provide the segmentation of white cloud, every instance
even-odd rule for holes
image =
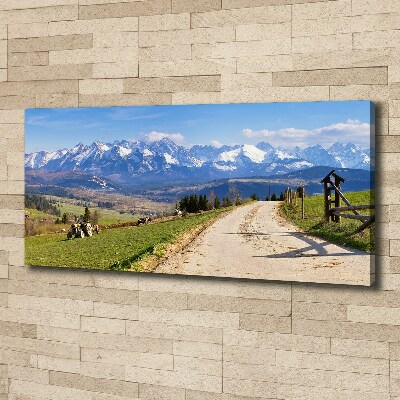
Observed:
[[[364,146],[369,147],[370,143],[370,124],[361,122],[357,120],[350,119],[345,122],[318,128],[311,130],[292,128],[285,128],[275,131],[266,129],[255,131],[249,128],[243,129],[242,133],[246,138],[263,139],[276,146],[298,146],[303,147],[316,144],[319,144],[328,146],[336,142],[350,142]]]
[[[182,144],[184,142],[185,138],[181,133],[167,133],[153,131],[145,135],[146,139],[150,142],[153,142],[158,141],[164,138],[167,138],[173,141],[178,144]]]
[[[213,140],[210,142],[213,147],[218,148],[222,147],[222,143],[217,140]]]

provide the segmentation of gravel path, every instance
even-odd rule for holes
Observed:
[[[161,273],[243,278],[359,285],[371,285],[371,263],[373,259],[368,253],[335,245],[306,234],[279,216],[277,212],[278,202],[257,202],[238,208],[220,219],[200,234],[183,252],[173,255],[159,265],[154,272]]]

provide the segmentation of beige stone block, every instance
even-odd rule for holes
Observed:
[[[400,118],[389,118],[389,135],[400,135]]]
[[[35,38],[19,39],[12,39],[8,41],[8,51],[12,53],[50,51],[61,50],[84,49],[92,48],[93,44],[93,38],[91,34],[84,35],[76,35],[54,36],[50,37],[48,36]]]
[[[0,24],[18,24],[27,23],[25,24],[34,23],[68,20],[74,20],[78,19],[78,5],[68,5],[66,6],[58,6],[38,8],[15,10],[10,10],[0,11]]]
[[[188,13],[199,12],[204,12],[216,10],[221,10],[221,1],[219,0],[172,0],[172,13],[183,13],[190,12]]]
[[[248,331],[237,329],[223,329],[223,342],[225,346],[237,346],[242,345],[246,342],[246,346],[257,346],[257,342],[258,332],[252,331]]]
[[[218,76],[191,76],[187,77],[179,77],[157,78],[140,78],[124,79],[124,93],[139,93],[160,92],[158,93],[167,92],[181,92],[186,91],[191,92],[208,91],[212,92],[221,90],[221,78]]]
[[[44,94],[36,96],[36,108],[69,108],[78,107],[79,102],[78,99],[78,94],[70,94],[66,95],[60,94]]]
[[[13,67],[24,66],[31,66],[48,65],[48,52],[30,52],[26,53],[13,53],[9,54],[8,59],[8,65]]]
[[[301,302],[299,303],[293,302],[293,317],[303,319],[333,320],[340,320],[345,321],[347,317],[347,307],[343,305],[338,304],[338,305],[331,304],[327,305],[319,303],[305,303]]]
[[[185,389],[181,388],[168,387],[164,386],[152,385],[145,384],[141,383],[143,384],[139,384],[139,395],[140,399],[147,400],[186,400],[185,393]]]
[[[271,348],[265,347],[252,347],[246,346],[247,342],[240,346],[229,346],[224,343],[223,356],[224,362],[232,362],[246,364],[274,365],[275,365],[275,356],[276,350]]]
[[[3,124],[4,123],[23,123],[24,121],[24,110],[15,109],[13,110],[0,110],[0,118]]]
[[[239,91],[245,89],[254,88],[262,88],[264,89],[272,86],[272,73],[251,73],[247,74],[246,73],[242,74],[221,74],[221,87],[222,91],[228,90],[229,91]]]
[[[236,28],[236,41],[255,41],[276,39],[280,39],[291,38],[291,23],[279,23],[277,24],[260,24],[238,25]]]
[[[263,331],[269,332],[290,333],[291,331],[291,317],[281,317],[265,315],[245,314],[240,314],[240,329]]]
[[[92,95],[93,94],[118,94],[123,92],[123,79],[92,79],[90,80],[81,80],[79,83],[79,93],[82,94]]]
[[[90,287],[90,283],[94,283],[91,278],[91,274],[88,271],[87,282],[85,282],[85,276],[77,274],[74,280],[70,277],[71,280],[68,285],[63,283],[64,279],[62,274],[58,275],[58,277],[55,272],[47,278],[51,283],[60,283],[60,285],[52,285],[49,287],[48,294],[49,297],[55,297],[82,300],[87,300],[96,302],[105,302],[115,304],[131,304],[137,306],[138,304],[138,292],[130,290],[118,289],[102,287]],[[81,286],[75,284],[80,281],[89,284],[86,287],[83,283]],[[45,277],[42,278],[45,282]]]
[[[351,50],[353,43],[352,34],[338,34],[336,35],[325,35],[309,37],[306,36],[302,37],[296,37],[292,38],[292,53],[327,53],[335,51]]]
[[[277,383],[270,381],[266,382],[246,379],[236,379],[224,378],[224,393],[231,394],[239,397],[240,395],[239,399],[243,398],[241,396],[246,396],[245,399],[252,398],[263,398],[260,396],[266,396],[270,398],[276,398],[277,390]]]
[[[232,26],[246,24],[267,24],[285,22],[289,22],[291,19],[291,10],[290,6],[270,6],[266,7],[257,7],[237,9],[225,10],[191,14],[191,28],[224,26],[228,25]]]
[[[126,367],[126,380],[141,383],[178,387],[196,390],[201,390],[220,393],[222,390],[222,379],[223,378],[209,375],[202,375],[197,373],[193,373],[189,371],[179,372],[173,371],[157,370],[127,366]]]
[[[19,323],[7,321],[3,321],[0,328],[0,335],[5,336],[36,339],[37,337],[37,325]],[[8,299],[8,293],[7,296]]]
[[[352,0],[352,5],[353,15],[376,14],[383,13],[387,13],[400,12],[400,2],[397,0],[393,0],[390,2],[385,2],[378,0]]]
[[[30,354],[26,352],[19,352],[7,349],[0,349],[0,354],[1,360],[9,365],[30,366]]]
[[[174,371],[179,373],[187,371],[190,373],[195,373],[203,375],[222,376],[222,362],[220,361],[209,359],[198,358],[174,356]]]
[[[198,310],[243,313],[268,315],[289,316],[291,313],[291,304],[287,302],[259,299],[245,299],[236,297],[222,296],[216,296],[194,295],[188,294],[188,308]]]
[[[331,338],[331,353],[340,355],[344,356],[359,357],[363,357],[371,359],[377,358],[380,359],[389,359],[389,343],[373,341],[359,340],[345,339]]]
[[[92,78],[93,72],[93,67],[89,64],[84,65],[58,65],[40,66],[18,67],[10,67],[8,71],[8,77],[10,81],[20,81],[41,80],[78,79],[87,79]],[[26,107],[19,107],[15,106],[12,108],[28,108]]]
[[[386,325],[367,323],[346,322],[340,321],[320,321],[295,319],[293,322],[293,332],[297,334],[309,335],[314,336],[333,337],[358,340],[393,341],[398,341],[400,337],[398,327],[393,325]]]
[[[276,72],[272,73],[272,80],[273,86],[313,86],[336,85],[373,85],[378,84],[387,85],[387,68],[383,67],[373,67],[371,68],[360,68],[338,69],[333,69],[310,71]]]
[[[395,63],[398,57],[397,49],[377,49],[376,51],[364,50],[347,50],[324,52],[317,51],[312,53],[307,53],[303,54],[299,53],[293,54],[293,70],[329,69],[330,68],[345,68],[382,66],[382,59],[388,60],[384,63],[387,64]]]
[[[22,295],[10,294],[9,299],[9,307],[21,309],[39,310],[69,314],[89,315],[93,315],[93,302],[89,301],[63,299],[44,297],[38,297]]]
[[[170,325],[159,323],[135,321],[127,321],[126,334],[131,336],[152,338],[169,339],[183,341],[200,342],[209,343],[222,344],[222,329],[218,328],[211,328],[191,326]]]
[[[135,63],[138,59],[138,51],[137,47],[129,47],[125,48],[106,48],[86,49],[55,51],[49,51],[49,64],[52,65],[78,64],[113,63]]]
[[[252,89],[245,89],[237,91],[223,91],[221,97],[222,102],[244,102],[248,103],[257,102],[290,102],[321,101],[325,101],[329,100],[329,87],[315,86],[313,87],[287,87],[259,88],[258,90]]]
[[[75,344],[79,344],[80,331],[76,329],[75,330],[66,328],[59,328],[41,325],[37,326],[37,338],[41,340],[46,340],[54,342],[70,343]]]
[[[1,124],[0,127],[0,138],[10,138],[17,137],[22,138],[24,133],[24,128],[23,124]]]
[[[159,31],[157,32],[140,32],[139,37],[139,47],[161,46],[175,44],[173,45],[186,44],[207,43],[205,44],[224,42],[230,42],[235,40],[235,29],[232,27],[218,27],[214,28],[201,28],[186,30]]]
[[[8,38],[11,39],[22,38],[26,38],[39,37],[48,36],[49,32],[49,23],[45,22],[33,23],[16,23],[18,22],[8,25]]]
[[[87,348],[81,348],[81,361],[91,363],[91,362],[108,364],[113,365],[130,365],[138,367],[157,369],[172,370],[174,369],[174,356],[167,354],[158,354],[122,351]]]
[[[7,179],[10,180],[24,180],[24,167],[18,166],[8,166],[7,169]]]
[[[55,6],[68,5],[74,5],[78,4],[78,0],[3,0],[0,7],[0,10],[7,10],[24,9],[35,8]]]
[[[96,348],[142,353],[172,354],[172,340],[154,338],[138,337],[133,337],[124,335],[102,334],[97,333],[81,332],[81,347],[92,348],[96,344]]]
[[[235,313],[230,313],[206,311],[184,310],[173,310],[158,308],[153,308],[141,307],[139,314],[139,320],[146,322],[153,322],[171,324],[176,325],[197,326],[216,328],[238,328],[239,324],[239,315]]]
[[[8,279],[9,274],[8,273],[8,265],[0,265],[0,279]],[[8,304],[8,295],[4,296],[1,296],[0,307],[6,307]]]
[[[124,320],[105,318],[92,317],[88,317],[82,316],[81,319],[81,329],[82,331],[98,333],[111,334],[125,334],[125,322]]]
[[[338,34],[371,31],[389,30],[396,29],[399,23],[400,18],[400,14],[376,14],[372,15],[368,15],[333,18],[321,18],[313,20],[293,20],[293,37],[302,36],[329,35]]]
[[[23,323],[27,324],[31,324],[46,325],[56,327],[78,329],[80,325],[79,316],[75,315],[57,313],[53,313],[41,311],[36,311],[33,314],[31,310],[20,309],[0,308],[0,317],[2,321],[7,321]]]
[[[81,107],[102,106],[106,107],[113,106],[126,106],[131,105],[135,106],[142,105],[154,105],[171,104],[171,94],[165,93],[147,93],[143,94],[101,95],[80,95],[79,100],[79,104]]]
[[[34,400],[41,399],[58,398],[56,399],[83,400],[88,400],[92,399],[93,394],[89,392],[76,389],[64,388],[51,385],[39,384],[38,383],[26,382],[19,380],[13,380],[10,384],[10,393],[17,397],[22,398],[29,398],[34,392]]]
[[[124,32],[106,31],[104,32],[97,32],[93,33],[93,48],[125,48],[134,47],[138,45],[138,32]]]
[[[138,77],[138,63],[126,63],[120,62],[118,63],[99,63],[93,65],[93,78],[117,78]]]
[[[217,75],[228,72],[228,73],[232,73],[236,71],[236,59],[220,59],[218,60],[184,60],[161,62],[153,62],[141,63],[140,72],[140,77],[154,77],[177,76],[204,75]]]
[[[33,368],[29,368],[22,366],[9,365],[8,370],[8,375],[9,379],[15,379],[24,381],[40,383],[45,384],[49,384],[49,371]]]
[[[74,388],[104,394],[108,394],[116,396],[124,396],[130,398],[138,398],[138,384],[136,383],[113,380],[104,380],[80,375],[50,371],[50,384],[56,386],[68,388]]]
[[[304,386],[287,384],[280,384],[278,390],[278,396],[279,396],[288,400],[305,399],[310,399],[315,400],[323,398],[327,400],[345,400],[349,399],[356,400],[374,400],[378,398],[384,400],[390,400],[391,398],[389,392],[369,392],[369,393],[351,390],[338,390],[334,388]]]
[[[330,100],[362,100],[383,101],[388,100],[389,96],[389,91],[387,85],[349,85],[345,86],[330,86]]]
[[[198,93],[190,92],[178,92],[176,93],[172,93],[172,104],[212,104],[221,102],[221,92],[196,92]]]
[[[353,47],[356,49],[366,49],[383,48],[387,48],[400,47],[399,43],[400,37],[398,30],[386,30],[384,31],[367,32],[357,33],[353,33]]]
[[[80,0],[80,5],[84,5],[103,4],[112,4],[119,3],[122,1],[120,0]],[[137,2],[142,1],[144,0],[125,0],[126,3],[133,2]]]
[[[139,31],[157,31],[168,30],[191,29],[191,18],[189,13],[183,13],[181,14],[168,14],[152,16],[143,16],[139,17]]]
[[[222,360],[222,346],[218,344],[208,343],[192,342],[178,341],[174,341],[173,348],[173,354],[179,356],[190,357],[203,358],[213,360]]]
[[[24,108],[34,108],[35,106],[35,97],[33,96],[4,96],[0,97],[0,109],[5,110],[10,110]],[[9,145],[6,149],[10,149]],[[11,145],[11,141],[10,139],[10,143]]]
[[[298,352],[277,350],[276,355],[276,365],[281,367],[290,366],[292,368],[306,368],[318,370],[345,371],[354,373],[388,375],[389,373],[389,364],[388,360],[380,359],[353,357],[334,355],[325,355],[322,357],[317,354],[304,353]]]
[[[292,16],[293,20],[310,20],[315,19],[328,18],[343,17],[352,15],[352,7],[351,0],[340,0],[336,1],[326,1],[311,3],[298,4],[294,4],[292,8],[293,9]]]
[[[107,37],[113,33],[124,32],[133,32],[138,31],[138,17],[123,17],[119,18],[93,19],[85,20],[67,21],[53,22],[49,23],[48,28],[49,36],[77,34],[93,34],[94,38],[103,36]],[[119,40],[123,40],[118,34]],[[127,38],[131,37],[128,33]]]
[[[188,305],[187,294],[183,293],[169,293],[163,292],[143,291],[139,291],[139,307],[156,307],[176,309],[187,309]]]
[[[139,48],[139,62],[141,63],[161,61],[189,60],[192,58],[192,45],[179,44],[179,45],[164,46],[160,46],[144,47]]]
[[[274,56],[265,56],[254,58],[249,59],[243,58],[238,59],[237,66],[237,72],[240,73],[263,72],[283,71],[292,70],[292,57],[289,55],[278,55]]]
[[[209,44],[192,44],[193,58],[207,59],[210,58],[232,58],[230,57],[247,58],[252,57],[255,53],[259,56],[286,54],[290,54],[291,50],[291,39],[274,39],[270,40],[266,40],[249,42],[242,42],[220,43],[208,45]]]
[[[85,376],[102,379],[109,380],[125,380],[125,374],[124,367],[116,365],[103,364],[99,363],[91,363],[81,362],[80,373]]]
[[[99,302],[94,302],[94,316],[98,317],[109,318],[115,318],[125,320],[138,320],[138,309],[132,305],[116,304],[105,303]]]
[[[8,82],[0,83],[0,95],[4,96],[19,95],[27,95],[32,96],[46,94],[78,94],[78,80],[45,80],[43,81],[13,82]]]
[[[0,212],[0,219],[3,225],[4,224],[23,224],[24,222],[24,217],[20,211],[18,209],[17,211],[13,210],[1,209]]]
[[[149,0],[145,1],[122,2],[105,4],[82,5],[79,9],[79,19],[88,20],[102,18],[117,18],[141,16],[163,14],[171,12],[171,0]]]
[[[277,379],[279,383],[299,385],[302,386],[327,387],[344,390],[351,390],[369,393],[372,392],[388,392],[389,384],[389,377],[385,375],[359,374],[355,374],[351,372],[334,371],[307,369],[285,368],[280,368],[277,372]]]

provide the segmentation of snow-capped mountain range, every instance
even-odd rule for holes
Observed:
[[[70,149],[65,149],[49,152],[43,151],[25,154],[25,166],[29,169],[60,172],[65,171],[81,172],[95,176],[101,176],[117,182],[128,182],[134,177],[152,177],[161,180],[165,177],[176,177],[203,180],[234,176],[239,177],[248,176],[281,174],[316,166],[329,166],[333,168],[349,168],[370,170],[371,166],[370,150],[362,148],[351,143],[344,144],[336,143],[326,149],[319,144],[302,149],[298,147],[292,148],[277,148],[266,142],[261,142],[256,145],[224,145],[218,148],[208,145],[195,145],[190,148],[178,145],[166,137],[158,141],[152,142],[123,140],[107,143],[96,141],[89,145],[85,145],[81,143]]]

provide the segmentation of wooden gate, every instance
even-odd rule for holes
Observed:
[[[325,219],[328,222],[340,222],[341,217],[342,218],[356,219],[360,221],[361,225],[356,229],[354,233],[360,232],[375,222],[375,215],[363,215],[358,212],[360,210],[375,209],[375,205],[360,205],[352,206],[350,203],[341,191],[341,183],[345,183],[345,179],[334,173],[334,169],[322,180],[324,191]],[[341,207],[340,203],[341,199],[346,205],[346,207]],[[332,200],[331,196],[332,190],[334,193],[334,199]],[[346,214],[346,210],[351,212],[354,214]],[[335,207],[331,207],[333,203]]]

